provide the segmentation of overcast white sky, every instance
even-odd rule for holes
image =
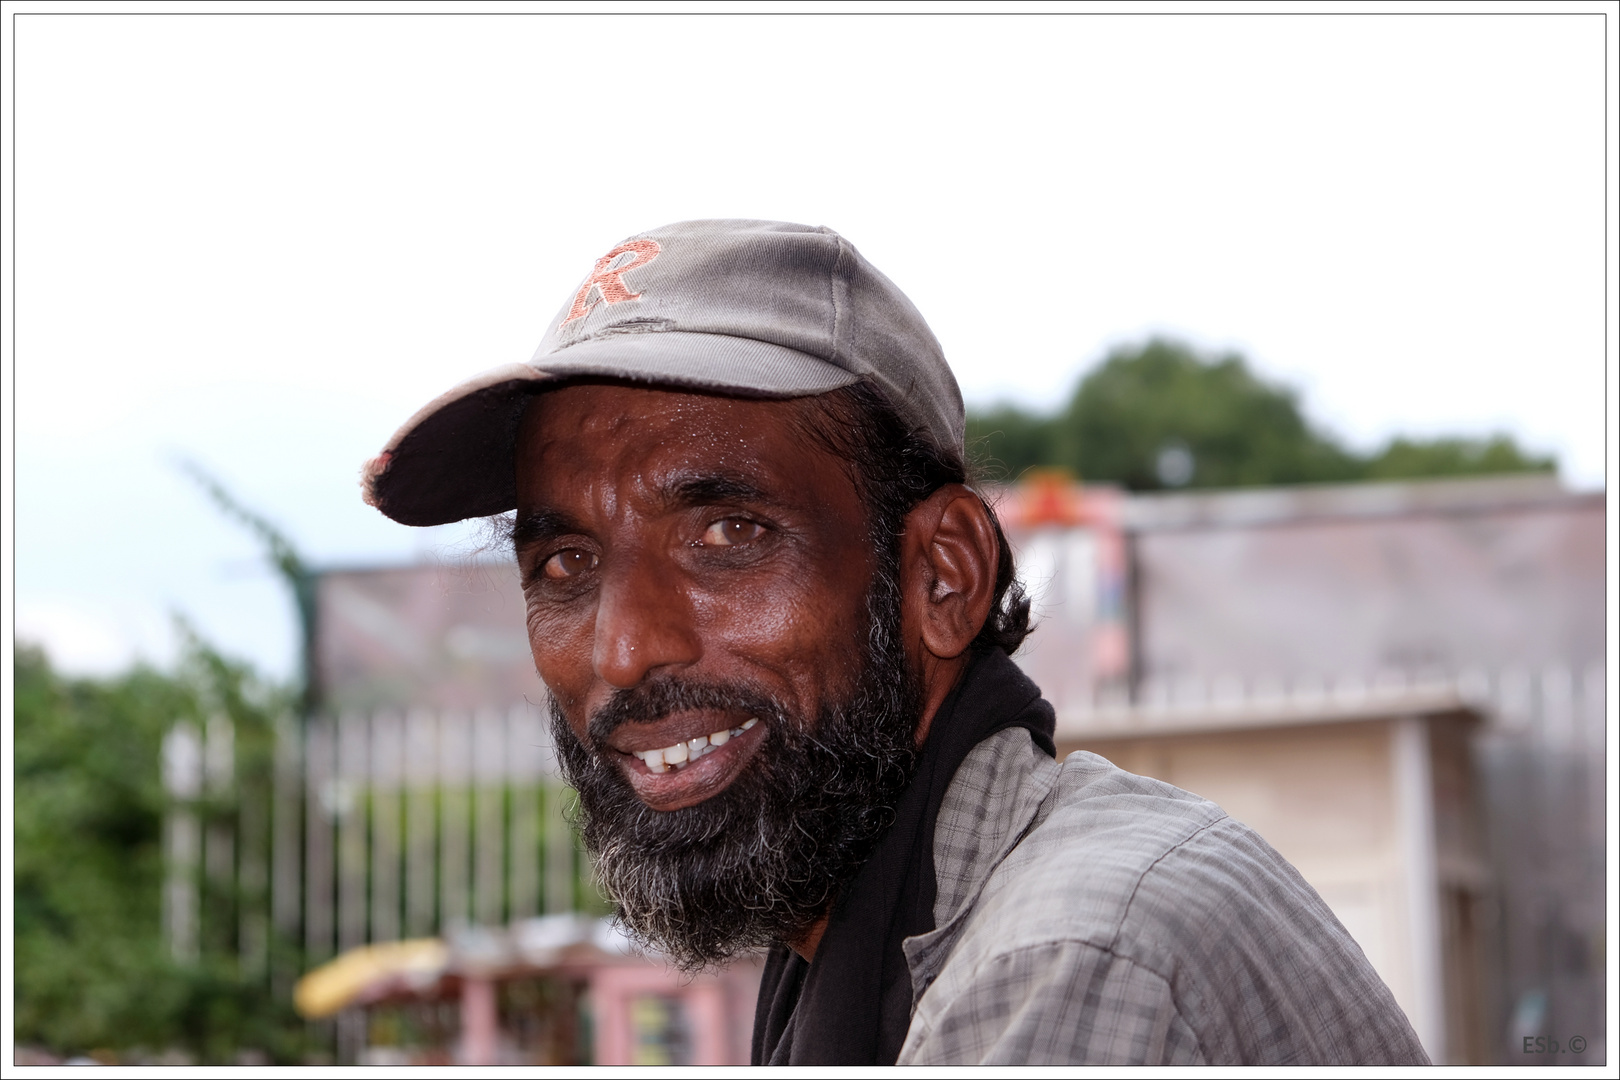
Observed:
[[[76,670],[111,670],[136,656],[171,657],[170,612],[184,613],[217,643],[284,675],[295,655],[291,608],[246,536],[218,516],[172,466],[180,455],[201,461],[283,526],[322,565],[405,561],[455,539],[454,528],[425,534],[390,524],[358,501],[356,469],[417,406],[467,374],[530,356],[546,323],[595,258],[631,232],[694,217],[763,217],[834,226],[907,291],[933,324],[970,402],[1055,407],[1110,346],[1160,332],[1245,353],[1264,374],[1300,388],[1309,415],[1363,449],[1393,435],[1510,433],[1535,450],[1556,453],[1569,485],[1604,486],[1604,29],[1602,16],[521,17],[33,16],[15,21],[15,593],[18,631]]]

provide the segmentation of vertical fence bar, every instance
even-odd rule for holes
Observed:
[[[172,957],[181,962],[194,961],[198,954],[198,875],[202,844],[198,818],[190,805],[202,792],[202,745],[195,727],[186,721],[178,721],[166,735],[162,745],[164,785],[171,803],[165,823],[164,929]]]
[[[474,848],[473,912],[476,923],[491,926],[503,924],[505,912],[505,852],[506,830],[505,793],[507,774],[505,755],[507,747],[506,717],[495,710],[479,710],[474,719],[472,784],[474,801]]]
[[[439,735],[439,909],[440,931],[469,922],[470,835],[471,725],[465,713],[447,712],[440,716]]]
[[[1573,680],[1568,666],[1551,663],[1543,669],[1540,680],[1541,724],[1542,737],[1552,750],[1568,750],[1575,745],[1577,735]]]
[[[335,813],[338,833],[338,947],[342,951],[364,944],[367,937],[367,862],[368,800],[370,747],[367,717],[349,712],[338,721],[338,777]]]
[[[228,716],[215,712],[205,723],[203,756],[205,789],[214,808],[203,835],[204,846],[203,857],[205,880],[204,903],[199,914],[200,929],[209,949],[232,954],[237,923],[235,902],[236,870],[236,839],[234,822],[222,815],[220,808],[228,806],[235,791],[235,748],[234,727]]]
[[[369,941],[392,941],[400,937],[400,863],[401,789],[403,765],[404,733],[401,718],[393,712],[381,712],[372,717],[371,740],[371,908]]]
[[[303,826],[303,739],[299,722],[291,716],[282,716],[276,721],[272,817],[271,920],[277,939],[289,943],[299,942],[302,919],[301,833]],[[298,974],[289,960],[278,952],[272,958],[272,989],[279,998],[290,994],[292,979]]]
[[[239,906],[237,934],[240,966],[245,976],[255,979],[263,977],[268,969],[269,922],[268,865],[271,789],[261,771],[241,769],[238,773],[238,890]]]
[[[576,906],[574,885],[576,873],[575,865],[574,838],[566,817],[569,789],[559,780],[554,779],[544,785],[546,833],[545,842],[545,878],[544,885],[546,912],[550,914],[573,911]]]
[[[406,826],[404,842],[406,865],[405,892],[405,934],[410,937],[421,937],[432,933],[436,924],[437,892],[437,820],[436,797],[438,742],[436,717],[427,711],[416,710],[407,715],[403,769]]]
[[[1593,662],[1585,668],[1581,681],[1581,707],[1585,736],[1584,745],[1588,751],[1597,751],[1596,763],[1600,771],[1604,767],[1602,754],[1606,747],[1606,671],[1603,662]]]
[[[1586,805],[1584,813],[1589,837],[1589,850],[1595,854],[1595,865],[1601,867],[1606,860],[1608,818],[1607,813],[1607,753],[1606,670],[1602,661],[1588,664],[1583,673],[1580,690],[1580,711],[1582,718],[1582,756],[1587,764]]]
[[[541,729],[538,713],[525,702],[510,709],[507,729],[510,790],[510,917],[513,921],[536,916],[539,911],[540,802],[539,791],[542,775]]]
[[[307,966],[318,964],[331,956],[334,942],[334,856],[332,812],[338,797],[333,724],[326,717],[309,720],[305,745],[306,832],[305,837],[305,948]]]

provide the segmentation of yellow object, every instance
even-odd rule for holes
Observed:
[[[304,1018],[316,1019],[332,1015],[353,1002],[366,989],[382,979],[399,978],[407,982],[428,982],[438,978],[448,962],[449,949],[441,939],[429,938],[376,944],[354,948],[304,975],[294,987],[294,1006]]]

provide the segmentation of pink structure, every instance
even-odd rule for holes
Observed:
[[[305,1015],[326,1016],[343,1009],[423,1008],[435,1015],[438,1034],[425,1045],[363,1047],[360,1063],[496,1065],[559,1063],[618,1065],[747,1065],[762,957],[745,957],[724,970],[688,976],[667,965],[661,957],[637,951],[608,921],[561,914],[500,928],[466,927],[450,934],[430,965],[380,955],[362,977],[353,976],[354,961],[369,954],[359,949],[305,977],[329,985],[303,999],[328,1001]],[[527,980],[569,988],[544,1006],[516,991]],[[567,1030],[563,1045],[534,1042],[537,1021]]]
[[[458,1063],[470,1065],[510,1064],[507,1039],[500,1030],[496,986],[502,980],[544,975],[561,976],[583,983],[592,1028],[591,1061],[599,1065],[748,1065],[753,1013],[760,972],[759,962],[745,960],[721,972],[687,977],[654,960],[636,955],[609,958],[577,955],[555,968],[514,968],[482,975],[463,975],[458,981],[441,984],[439,993],[459,994],[460,1038],[455,1057]]]
[[[594,1026],[593,1055],[595,1064],[632,1065],[657,1064],[748,1065],[753,1013],[759,978],[759,965],[746,962],[731,967],[720,975],[704,974],[688,980],[677,977],[669,969],[644,963],[603,966],[592,972],[588,991]],[[661,1032],[647,1020],[658,1012],[637,1006],[650,1001],[660,1002],[672,1023]],[[675,1040],[658,1037],[674,1027]]]

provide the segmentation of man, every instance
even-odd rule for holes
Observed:
[[[1009,658],[1031,628],[995,512],[966,483],[963,404],[955,381],[922,317],[898,290],[833,231],[770,222],[714,221],[675,224],[628,240],[603,256],[557,315],[531,363],[497,369],[458,387],[420,411],[365,469],[366,498],[401,523],[426,525],[510,511],[535,663],[549,690],[559,757],[579,793],[584,840],[628,930],[690,970],[769,948],[754,1030],[757,1063],[1426,1062],[1410,1026],[1353,941],[1302,878],[1253,833],[1204,800],[1084,754],[1053,761],[1053,711]]]

